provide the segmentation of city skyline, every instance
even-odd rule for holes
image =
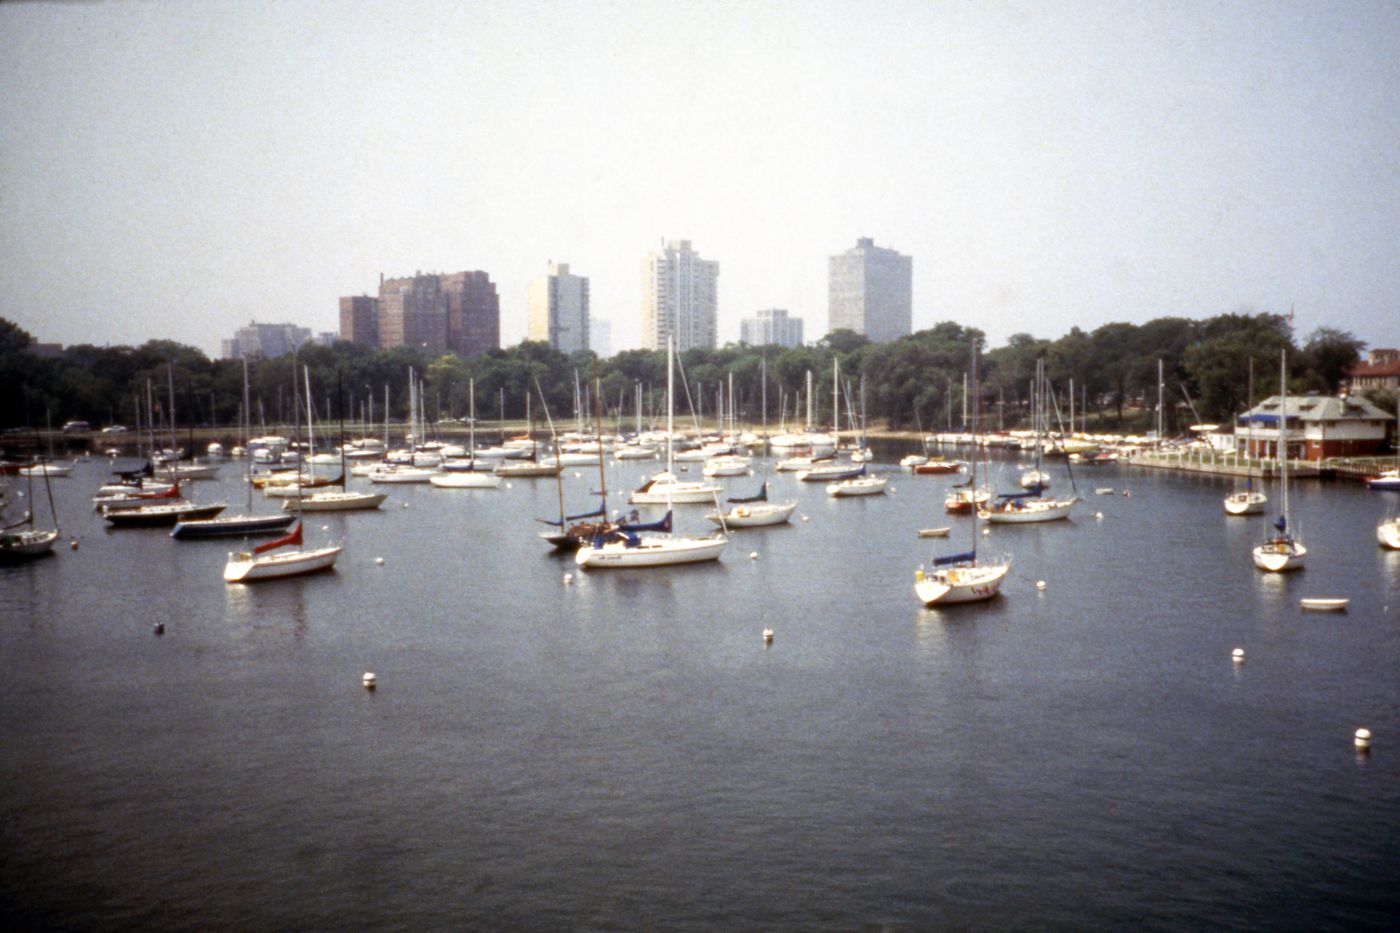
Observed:
[[[827,258],[863,235],[915,259],[912,329],[951,319],[986,331],[993,346],[1020,331],[1046,338],[1111,322],[1250,311],[1294,312],[1300,340],[1318,326],[1345,328],[1369,344],[1393,344],[1400,275],[1389,246],[1400,239],[1400,182],[1390,162],[1400,120],[1390,89],[1400,85],[1400,11],[1392,4],[1115,4],[1091,2],[985,5],[694,4],[685,8],[687,44],[669,43],[679,12],[645,5],[399,4],[392,15],[371,7],[195,2],[188,4],[0,4],[1,126],[0,313],[45,342],[134,344],[165,337],[217,354],[220,340],[251,319],[291,321],[317,332],[337,329],[338,298],[363,292],[379,269],[484,269],[498,285],[502,346],[526,335],[528,285],[551,255],[589,272],[593,315],[613,321],[613,350],[641,346],[637,261],[662,238],[688,238],[722,266],[717,342],[738,340],[740,319],[774,306],[808,320],[810,341],[825,327]],[[415,68],[395,68],[379,54],[387,45],[425,49]]]

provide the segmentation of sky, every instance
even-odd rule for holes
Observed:
[[[827,332],[827,260],[864,237],[913,257],[914,329],[949,320],[984,329],[995,347],[1017,332],[1048,338],[1110,322],[1293,309],[1299,338],[1322,326],[1344,329],[1371,345],[1400,346],[1400,6],[1395,2],[739,2],[183,2],[0,3],[0,314],[46,342],[124,344],[171,338],[217,354],[220,340],[251,320],[337,330],[339,296],[376,293],[380,276],[485,269],[498,286],[503,345],[524,339],[527,287],[553,260],[590,279],[593,316],[612,320],[613,352],[640,343],[642,257],[668,239],[688,239],[703,258],[719,261],[720,342],[738,339],[740,319],[770,307],[803,317],[809,341]]]

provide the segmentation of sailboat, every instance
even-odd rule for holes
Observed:
[[[669,532],[640,532],[620,526],[613,530],[595,537],[580,547],[575,555],[576,564],[585,569],[649,567],[718,560],[728,542],[728,536],[722,531],[707,536],[675,535]],[[668,377],[667,398],[667,474],[673,465],[674,411],[674,346],[668,339],[667,360]],[[671,502],[668,497],[666,522],[672,518]],[[661,483],[662,487],[669,488],[677,483]]]
[[[1002,581],[1009,571],[1010,561],[1004,558],[983,562],[977,556],[977,523],[970,520],[971,546],[968,551],[935,557],[932,570],[928,573],[921,567],[915,572],[915,592],[924,607],[987,600],[997,596]],[[980,426],[980,404],[973,404],[973,435],[977,436]],[[980,394],[976,394],[977,355],[974,343],[971,369],[973,378],[974,392],[980,403]],[[975,484],[978,458],[974,458],[970,466],[970,483]]]
[[[1037,523],[1067,518],[1073,508],[1081,499],[1076,495],[1062,498],[1046,498],[1041,495],[1045,487],[1038,483],[1032,483],[1028,491],[1017,493],[1004,493],[978,511],[979,517],[991,523]],[[1045,391],[1044,360],[1037,360],[1036,385],[1036,398],[1035,464],[1031,473],[1044,475],[1041,469],[1045,420],[1043,411]]]
[[[339,490],[321,489],[309,495],[303,495],[296,501],[289,500],[283,503],[284,510],[306,512],[359,511],[376,509],[388,498],[386,493],[350,491],[347,484],[346,457],[351,456],[344,439],[344,425],[342,412],[339,443],[340,459]],[[338,395],[340,390],[338,374]]]
[[[246,481],[247,499],[245,514],[233,516],[218,516],[206,519],[178,520],[170,533],[172,538],[183,539],[275,533],[285,530],[294,520],[294,515],[282,513],[263,515],[252,515],[252,461],[249,457]],[[249,412],[249,396],[247,363],[244,359],[244,412]]]
[[[223,573],[226,582],[243,583],[308,574],[332,568],[343,547],[331,545],[308,549],[304,547],[303,525],[298,508],[295,525],[288,534],[280,538],[258,545],[251,550],[230,553]],[[299,404],[294,362],[293,375],[293,408],[297,415],[296,429],[299,436]]]
[[[171,501],[131,508],[121,504],[112,503],[116,508],[104,506],[102,514],[107,522],[117,528],[160,527],[169,527],[183,521],[211,518],[221,513],[226,507],[224,503],[200,505],[192,502],[177,502]],[[174,490],[169,495],[171,499],[180,499],[180,481],[188,482],[189,478],[176,469],[179,450],[175,438],[175,411],[173,381],[173,368],[167,363],[169,404],[170,454],[165,467]]]
[[[1377,540],[1380,545],[1393,550],[1400,550],[1400,516],[1394,516],[1382,522],[1377,527]]]
[[[861,474],[854,477],[831,483],[826,486],[826,493],[833,497],[851,497],[875,495],[883,495],[887,486],[887,478],[883,476]]]
[[[25,474],[28,480],[28,499],[30,507],[19,521],[0,527],[0,562],[17,562],[51,554],[52,546],[60,535],[48,472],[31,472]],[[48,496],[50,511],[55,525],[52,529],[40,529],[35,527],[33,508],[33,480],[35,475],[43,475]]]
[[[1281,351],[1281,400],[1275,448],[1280,466],[1280,482],[1282,490],[1282,514],[1275,524],[1276,533],[1253,550],[1253,560],[1256,567],[1264,572],[1283,572],[1302,569],[1307,552],[1306,546],[1293,534],[1289,504],[1287,422],[1287,406],[1286,351]]]
[[[707,519],[723,528],[736,528],[770,526],[787,522],[797,506],[796,500],[781,502],[770,502],[768,498],[768,483],[765,478],[757,494],[745,497],[729,497],[725,500],[731,504],[730,508],[723,512],[716,510],[706,514]],[[762,407],[762,434],[767,437],[766,358],[761,363]],[[766,473],[767,461],[765,457],[764,464]]]
[[[1223,508],[1227,514],[1239,516],[1262,513],[1268,497],[1261,491],[1254,488],[1253,482],[1252,467],[1246,475],[1244,487],[1233,492],[1224,499]],[[1246,419],[1252,419],[1252,393],[1253,357],[1249,362],[1249,387],[1247,395]],[[1249,431],[1246,450],[1252,461],[1253,453],[1253,421],[1249,420]]]
[[[432,475],[428,480],[432,485],[439,488],[498,488],[501,482],[500,477],[493,472],[479,469],[475,445],[475,428],[476,422],[475,405],[474,378],[469,383],[469,449],[468,466],[464,469],[456,469]],[[448,468],[445,461],[444,468]]]

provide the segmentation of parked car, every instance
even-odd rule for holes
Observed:
[[[108,434],[125,433],[128,429],[122,425],[110,425],[101,429],[101,433]]]
[[[91,429],[88,422],[79,420],[73,420],[65,423],[62,427],[62,432],[67,434],[78,433],[88,433]]]

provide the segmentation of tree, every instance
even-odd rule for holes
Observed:
[[[1359,362],[1361,350],[1367,345],[1349,332],[1327,327],[1320,327],[1311,334],[1303,348],[1299,362],[1307,382],[1307,387],[1331,394],[1335,394],[1353,366]]]

